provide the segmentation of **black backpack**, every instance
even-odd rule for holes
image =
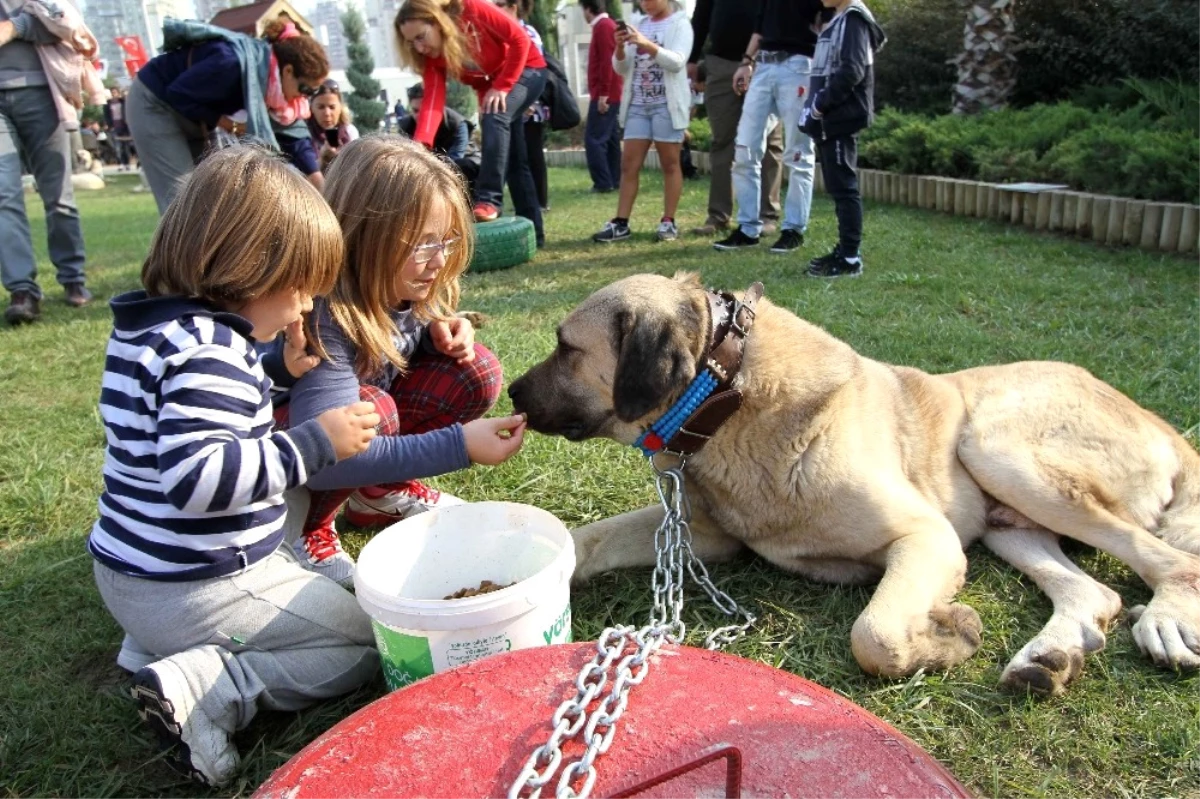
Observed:
[[[581,121],[581,113],[574,94],[571,88],[561,62],[549,53],[543,53],[547,66],[546,72],[547,80],[541,99],[548,107],[550,112],[548,123],[552,130],[566,130],[579,125]]]

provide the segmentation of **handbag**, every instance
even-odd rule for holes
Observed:
[[[550,110],[548,124],[552,130],[566,130],[579,125],[582,119],[577,101],[568,81],[564,68],[557,58],[548,53],[543,53],[547,66],[546,74],[548,78],[541,99]]]

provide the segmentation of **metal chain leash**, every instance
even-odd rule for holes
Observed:
[[[545,744],[534,750],[508,792],[508,799],[538,799],[563,762],[562,744],[581,734],[587,749],[579,759],[564,766],[555,790],[556,799],[587,799],[597,778],[595,760],[609,749],[632,688],[642,682],[648,674],[651,655],[666,643],[681,643],[687,630],[683,618],[683,571],[685,563],[693,581],[700,585],[719,609],[728,616],[741,616],[745,621],[716,629],[706,637],[705,646],[711,651],[735,641],[757,620],[711,581],[706,568],[693,552],[690,526],[691,510],[683,484],[683,461],[676,468],[656,471],[656,488],[664,509],[664,518],[654,535],[656,562],[652,580],[653,610],[649,624],[635,631],[633,626],[607,627],[597,642],[597,655],[581,671],[575,681],[577,694],[560,705],[552,716],[553,731]],[[586,708],[601,695],[608,684],[608,672],[616,662],[615,675],[609,692],[589,716]],[[580,779],[584,781],[577,792],[571,784]]]

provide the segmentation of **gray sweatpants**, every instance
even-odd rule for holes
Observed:
[[[154,195],[161,216],[177,193],[181,180],[192,172],[206,145],[205,134],[200,125],[182,116],[152,92],[139,79],[132,82],[126,101],[126,117],[137,151],[140,168]]]
[[[154,581],[123,575],[96,562],[93,571],[105,605],[130,638],[146,651],[171,662],[182,670],[198,705],[215,724],[230,733],[247,726],[260,706],[288,712],[353,690],[371,679],[379,667],[370,622],[353,595],[326,577],[302,569],[285,543],[267,558],[244,572],[225,577],[182,583]]]

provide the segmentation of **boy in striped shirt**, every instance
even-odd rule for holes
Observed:
[[[215,153],[197,168],[161,220],[142,271],[144,289],[113,299],[114,329],[108,345],[100,401],[107,442],[99,517],[88,539],[98,591],[126,635],[117,663],[135,672],[133,694],[141,715],[184,773],[210,786],[227,783],[240,762],[230,736],[249,723],[260,706],[289,711],[355,689],[373,676],[378,664],[369,622],[351,595],[331,580],[301,568],[283,540],[284,493],[321,468],[365,450],[380,419],[368,402],[335,409],[285,432],[272,432],[271,376],[290,381],[316,365],[305,346],[301,315],[312,308],[312,295],[331,289],[343,259],[342,233],[320,194],[278,158],[256,147],[235,147]],[[282,331],[288,341],[274,367],[261,361],[254,343],[273,340]]]

